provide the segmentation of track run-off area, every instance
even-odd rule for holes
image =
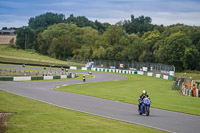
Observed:
[[[51,89],[61,86],[73,84],[83,84],[82,80],[67,80],[65,81],[49,81],[47,82],[43,81],[39,81],[13,82],[9,81],[0,83],[0,90],[1,90],[21,96],[37,100],[46,103],[60,107],[73,110],[95,115],[116,120],[127,122],[157,129],[169,132],[186,133],[192,132],[193,133],[199,133],[200,123],[200,116],[193,115],[164,110],[153,108],[151,110],[150,116],[147,117],[138,115],[138,110],[137,112],[138,107],[137,105],[125,103],[117,101],[108,100],[90,96],[88,96],[61,91],[53,90]],[[125,79],[127,77],[124,75],[115,74],[107,73],[103,73],[93,72],[94,78],[87,79],[87,83],[91,82],[110,81]],[[6,68],[22,69],[22,67],[12,66],[6,66]],[[39,70],[43,68],[26,67],[25,69],[35,69]],[[86,74],[89,72],[78,71],[74,71],[77,73],[82,73]],[[0,68],[5,67],[0,65]]]

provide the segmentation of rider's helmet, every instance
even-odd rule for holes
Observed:
[[[142,94],[143,96],[147,95],[147,91],[145,90],[144,89]]]

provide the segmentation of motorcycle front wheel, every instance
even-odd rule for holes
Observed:
[[[146,116],[149,116],[150,112],[149,106],[146,106],[146,108],[145,112]]]

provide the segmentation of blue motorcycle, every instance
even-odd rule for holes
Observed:
[[[144,98],[142,102],[142,106],[141,104],[140,109],[138,109],[138,111],[139,115],[146,114],[146,116],[149,116],[150,112],[150,106],[151,102],[149,98]],[[138,101],[139,103],[139,100]]]

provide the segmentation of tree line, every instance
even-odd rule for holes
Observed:
[[[34,17],[30,18],[28,25],[17,29],[16,34],[17,34],[16,47],[22,49],[33,49],[39,53],[63,60],[70,59],[77,59],[81,60],[94,59],[115,60],[124,61],[129,61],[146,62],[174,65],[178,71],[189,70],[200,70],[200,27],[196,26],[190,26],[182,24],[176,24],[168,26],[158,25],[151,24],[152,21],[150,17],[139,16],[135,18],[132,14],[131,19],[118,22],[114,25],[107,23],[103,23],[96,21],[91,21],[84,16],[79,16],[75,17],[72,13],[67,19],[63,14],[59,14],[47,12],[47,13]]]

